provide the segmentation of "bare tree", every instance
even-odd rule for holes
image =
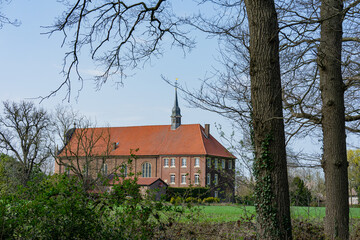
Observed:
[[[23,102],[17,103],[8,101],[3,103],[4,108],[3,113],[0,117],[0,150],[5,153],[13,157],[21,163],[21,181],[25,186],[29,180],[31,180],[33,172],[41,168],[44,163],[49,160],[50,154],[48,150],[48,147],[50,143],[47,137],[51,127],[50,117],[46,111],[40,108],[36,108],[33,102]]]
[[[65,108],[57,108],[57,131],[60,135],[63,147],[55,152],[56,154],[55,158],[57,166],[55,171],[59,173],[64,173],[78,177],[84,184],[85,191],[95,187],[100,186],[109,174],[114,173],[113,164],[109,164],[110,153],[114,147],[111,141],[109,128],[95,128],[91,121],[83,117],[78,117],[78,114],[64,109]],[[74,124],[73,128],[69,127]]]
[[[360,118],[358,104],[360,99],[358,90],[360,45],[359,30],[359,1],[334,2],[306,0],[304,1],[278,1],[277,8],[279,14],[280,30],[280,43],[284,95],[287,136],[287,143],[295,137],[314,136],[322,139],[324,154],[322,164],[328,177],[327,197],[329,198],[326,221],[327,228],[333,229],[326,232],[330,239],[339,234],[345,239],[348,227],[347,218],[348,214],[346,186],[345,133],[342,133],[342,118],[344,118],[348,132],[359,133]],[[237,117],[244,120],[245,111],[237,111],[238,102],[248,103],[249,99],[244,93],[249,86],[241,84],[247,78],[242,75],[248,67],[243,64],[237,64],[237,58],[241,58],[245,64],[248,63],[248,33],[243,29],[238,28],[238,23],[245,20],[237,18],[234,22],[222,20],[231,14],[223,14],[217,19],[205,19],[201,16],[196,18],[201,22],[191,23],[203,31],[213,35],[219,35],[220,40],[225,40],[226,46],[222,56],[226,72],[216,72],[215,84],[206,80],[200,91],[191,96],[194,105],[220,113],[230,118]],[[213,0],[221,6],[232,10],[237,13],[242,11],[229,1],[223,2]],[[237,94],[238,90],[230,86],[242,86],[243,93]],[[332,167],[338,170],[337,175],[330,172]],[[236,38],[241,40],[238,45],[234,44]],[[318,165],[307,161],[310,166]],[[219,84],[218,78],[224,83]],[[333,184],[336,177],[337,184]]]
[[[122,84],[122,80],[126,75],[125,70],[137,67],[139,63],[145,62],[153,56],[161,54],[161,43],[163,39],[172,40],[172,45],[176,45],[185,49],[192,47],[193,43],[184,30],[180,29],[179,20],[173,16],[170,2],[163,0],[150,1],[146,2],[138,1],[102,1],[78,0],[73,3],[67,3],[68,9],[56,22],[53,26],[49,27],[49,35],[59,31],[64,34],[64,39],[63,44],[69,44],[71,50],[65,54],[63,72],[65,76],[65,80],[60,87],[50,94],[50,96],[66,85],[68,89],[68,98],[70,97],[71,81],[71,73],[75,72],[79,80],[82,82],[83,78],[79,68],[79,53],[84,46],[89,48],[93,60],[103,67],[102,73],[95,77],[96,86],[99,87],[109,79],[112,75],[116,75],[117,82]]]
[[[347,166],[348,167],[346,148],[344,94],[345,88],[342,77],[341,65],[342,43],[342,20],[343,2],[340,0],[323,0],[321,3],[321,40],[318,52],[318,61],[320,77],[320,85],[322,104],[323,154],[322,164],[325,174],[325,181],[327,197],[326,204],[325,233],[329,239],[349,239],[349,214]]]
[[[274,1],[268,0],[245,0],[246,8],[248,19],[250,38],[250,71],[253,137],[255,152],[254,173],[256,180],[256,184],[255,188],[257,217],[258,233],[261,239],[292,239],[290,213],[289,191],[287,173],[284,126],[282,108],[282,92],[280,72],[278,26],[276,10]]]

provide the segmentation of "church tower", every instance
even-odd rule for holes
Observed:
[[[175,83],[175,99],[174,106],[172,110],[171,121],[171,129],[174,130],[178,128],[181,124],[181,116],[180,109],[178,105],[177,90],[177,80]]]

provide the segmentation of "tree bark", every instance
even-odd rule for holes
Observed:
[[[250,66],[252,114],[253,138],[255,151],[254,174],[256,178],[256,185],[255,189],[256,199],[257,223],[257,231],[259,239],[292,239],[291,228],[289,192],[286,161],[285,140],[282,105],[282,94],[279,57],[279,45],[277,16],[273,0],[245,0],[248,17],[250,34]]]
[[[326,201],[325,234],[328,239],[349,239],[349,214],[348,189],[346,143],[344,108],[344,92],[345,88],[342,77],[341,64],[342,38],[342,15],[343,5],[341,0],[323,0],[321,6],[321,40],[318,55],[318,63],[320,71],[320,86],[322,102],[322,120],[323,142],[323,156],[322,165],[325,173]]]

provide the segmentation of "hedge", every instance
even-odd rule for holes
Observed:
[[[199,198],[201,199],[206,198],[210,196],[210,189],[205,187],[182,187],[178,188],[168,187],[167,192],[167,199],[169,202],[172,197],[176,198],[177,197],[186,198],[190,197],[195,198]]]

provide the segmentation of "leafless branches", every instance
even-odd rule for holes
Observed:
[[[310,135],[318,136],[322,120],[322,106],[319,88],[319,73],[318,48],[320,41],[320,23],[325,20],[320,15],[320,0],[296,0],[292,1],[277,1],[277,10],[279,22],[280,51],[283,92],[284,113],[288,143],[295,138]],[[238,1],[201,1],[201,4],[215,3],[218,7],[216,16],[210,16],[205,13],[199,15],[188,21],[191,25],[213,37],[218,37],[222,66],[214,70],[212,75],[203,79],[203,83],[200,89],[189,91],[188,101],[194,106],[222,114],[226,113],[230,118],[241,123],[244,119],[240,115],[249,117],[250,108],[249,101],[249,62],[247,22],[242,3]],[[345,97],[347,130],[354,133],[359,132],[359,112],[358,105],[360,98],[358,89],[360,60],[359,28],[359,1],[347,1],[342,12],[344,21],[343,52],[342,70],[346,88]],[[231,87],[234,82],[237,86],[236,90]]]
[[[67,97],[70,98],[72,73],[74,72],[78,79],[83,82],[83,76],[80,67],[80,55],[81,51],[90,51],[91,57],[101,68],[101,74],[95,76],[95,81],[98,88],[112,76],[119,82],[122,83],[122,79],[126,76],[125,70],[129,68],[132,69],[138,67],[138,63],[144,63],[153,56],[161,55],[162,51],[162,40],[168,40],[172,41],[172,45],[178,46],[184,49],[192,47],[194,43],[184,30],[181,29],[181,20],[177,19],[172,12],[170,3],[163,0],[140,1],[136,2],[132,1],[124,1],[104,0],[100,1],[78,0],[74,3],[65,2],[69,8],[56,22],[53,26],[48,27],[50,35],[60,31],[64,34],[63,45],[69,45],[71,49],[65,56],[64,60],[63,71],[65,78],[64,82],[55,90],[50,95],[54,94],[63,87],[67,86]]]
[[[2,29],[4,25],[9,24],[13,25],[14,26],[18,26],[22,23],[20,21],[16,19],[12,20],[7,17],[6,16],[1,10],[0,12],[0,29]],[[5,3],[9,3],[12,1],[10,0],[0,0],[0,10],[1,8],[1,6]]]
[[[35,168],[39,169],[51,155],[48,151],[49,141],[47,137],[51,127],[51,123],[49,115],[45,110],[36,108],[34,104],[30,102],[22,102],[18,103],[12,102],[4,102],[4,111],[2,115],[0,115],[0,150],[3,152],[12,156],[22,164],[22,177],[21,182],[25,185],[30,179]]]
[[[95,128],[95,124],[88,119],[71,110],[60,107],[58,107],[54,118],[58,139],[60,139],[61,149],[56,148],[54,157],[59,168],[58,173],[66,173],[78,177],[84,184],[86,190],[103,180],[110,174],[107,169],[107,164],[109,164],[109,170],[110,170],[109,158],[112,147],[109,128]]]

